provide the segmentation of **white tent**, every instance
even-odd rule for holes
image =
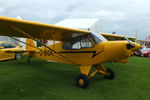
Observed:
[[[55,24],[56,25],[66,27],[79,29],[92,31],[93,32],[98,32],[99,30],[99,26],[100,28],[99,24],[100,26],[99,19],[97,18],[68,18],[70,19],[65,19]]]

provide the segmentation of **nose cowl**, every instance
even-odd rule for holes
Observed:
[[[139,44],[134,42],[122,41],[112,41],[114,42],[110,41],[112,42],[107,42],[104,49],[105,53],[105,57],[107,60],[108,61],[115,62],[119,62],[119,61],[127,59],[127,58],[132,56],[134,52],[142,48],[143,47]]]
[[[132,56],[135,51],[137,51],[143,47],[139,44],[134,42],[129,42],[131,43],[128,43],[126,47],[127,47],[127,52],[126,53],[127,57],[128,57]]]

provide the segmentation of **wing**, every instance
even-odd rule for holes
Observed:
[[[21,37],[28,38],[27,36],[19,32],[12,27],[17,27],[18,29],[23,31],[24,32],[37,39],[46,40],[50,40],[63,41],[67,41],[71,39],[72,39],[72,37],[85,34],[89,34],[91,32],[82,30],[67,28],[58,26],[47,24],[40,23],[29,21],[16,19],[12,18],[4,17],[0,16],[0,35],[2,36],[6,36]]]
[[[106,39],[110,41],[119,40],[126,40],[126,37],[122,35],[111,34],[105,33],[99,33],[106,38]],[[127,37],[129,40],[134,41],[137,39],[134,37]]]

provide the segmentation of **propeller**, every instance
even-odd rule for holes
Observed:
[[[127,44],[127,49],[130,49],[135,47],[135,44],[130,41],[126,36],[125,38],[128,42],[130,44]],[[143,54],[139,48],[138,50],[135,51],[140,55],[142,55]]]
[[[129,41],[128,42],[127,47],[127,49],[130,49],[136,46],[126,37],[125,36],[125,40]]]
[[[128,49],[135,47],[135,46],[126,36],[125,38],[128,42],[129,44],[127,46]]]
[[[142,51],[140,49],[136,51],[139,55],[143,55]]]

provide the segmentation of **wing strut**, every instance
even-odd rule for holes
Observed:
[[[11,38],[15,40],[25,44],[30,46],[41,51],[45,51],[39,48],[37,48],[31,45],[20,40],[10,36],[10,38]],[[29,59],[31,59],[31,56],[29,56],[28,63],[29,62],[30,64],[30,60]],[[55,56],[59,58],[61,57],[57,56]],[[25,52],[27,52],[26,50]],[[9,52],[10,54],[10,51]],[[30,52],[30,51],[29,50],[29,52]],[[12,53],[12,52],[11,51],[11,53]]]
[[[17,26],[10,25],[11,28],[25,35],[35,41],[41,44],[45,47],[54,52],[55,53],[56,53],[66,59],[72,63],[76,65],[80,65],[78,64],[70,59],[71,58],[66,57],[58,52],[52,49],[43,43],[39,41],[35,38],[31,36],[22,30],[16,27]]]

